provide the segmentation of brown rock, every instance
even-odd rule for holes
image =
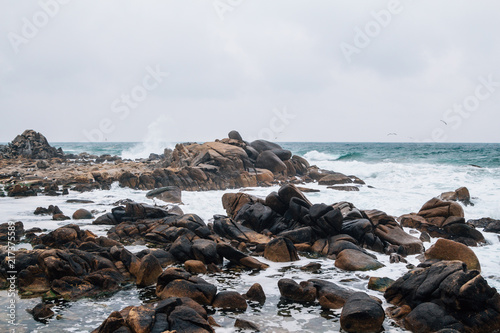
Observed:
[[[335,173],[328,174],[320,179],[319,179],[318,183],[321,185],[330,185],[349,184],[354,182],[347,176],[341,173],[339,173],[335,172]]]
[[[194,274],[204,274],[207,272],[207,268],[203,262],[199,260],[186,260],[184,264],[186,270],[191,273]]]
[[[438,239],[438,241],[425,252],[426,259],[454,260],[458,260],[464,262],[470,270],[481,270],[480,264],[478,259],[474,252],[470,248],[465,245],[451,240],[443,239]]]
[[[92,213],[85,209],[79,209],[73,213],[72,218],[75,219],[91,219],[95,217],[92,214]]]
[[[264,252],[264,256],[265,258],[274,262],[287,262],[300,260],[299,259],[297,252],[292,242],[288,239],[280,237],[272,240],[266,245]]]
[[[163,271],[162,267],[158,259],[152,254],[148,254],[142,258],[137,276],[137,280],[136,282],[138,286],[146,287],[155,284],[158,277]]]
[[[140,306],[136,307],[133,307],[129,312],[126,318],[126,322],[133,332],[140,333],[149,333],[153,324],[154,320],[155,311],[144,306]]]
[[[380,268],[384,266],[384,265],[375,259],[364,253],[357,250],[351,249],[345,249],[339,253],[335,262],[335,266],[342,269],[349,271],[360,271],[375,270]]]
[[[234,327],[243,329],[247,330],[251,330],[254,332],[260,332],[260,331],[259,327],[255,324],[247,320],[237,318],[235,322]]]
[[[341,313],[340,322],[342,329],[348,332],[365,333],[380,332],[382,329],[382,325],[385,318],[385,314],[382,306],[368,295],[362,292],[358,292],[349,297],[344,306]]]
[[[212,305],[215,308],[219,308],[225,310],[240,311],[244,311],[247,309],[247,305],[246,301],[243,296],[235,291],[222,291],[216,295]]]
[[[281,279],[278,283],[279,288],[281,296],[287,299],[298,302],[313,302],[316,298],[316,289],[311,282],[303,281],[299,284],[291,279]]]
[[[254,283],[250,288],[245,295],[246,299],[250,301],[253,301],[257,302],[261,304],[265,303],[266,299],[266,296],[262,287],[259,283]]]

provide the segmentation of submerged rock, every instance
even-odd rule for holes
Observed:
[[[182,203],[182,193],[180,188],[176,186],[166,186],[149,191],[146,195],[147,198],[157,198],[170,203]]]

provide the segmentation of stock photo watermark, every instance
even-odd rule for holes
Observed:
[[[242,4],[245,0],[215,0],[212,4],[215,11],[217,15],[221,21],[224,21],[227,14],[232,12]]]
[[[296,114],[291,113],[290,114],[285,106],[281,110],[277,108],[273,109],[273,115],[270,120],[268,126],[261,129],[256,137],[250,137],[250,142],[260,139],[271,141],[278,139],[279,135],[284,132],[286,128],[290,125],[292,120],[296,118]]]
[[[17,297],[17,281],[16,258],[15,250],[16,236],[16,230],[15,223],[9,220],[8,224],[7,255],[7,284],[8,282],[7,291],[7,296],[8,300],[6,308],[7,314],[7,322],[9,326],[9,332],[16,333],[15,326],[17,325],[16,321],[17,313],[16,295]]]
[[[474,92],[467,96],[459,103],[454,103],[453,106],[444,111],[441,121],[442,125],[432,130],[430,141],[437,142],[447,141],[448,137],[446,134],[448,128],[455,130],[459,129],[465,120],[469,118],[473,113],[477,111],[483,101],[485,101],[491,97],[496,91],[500,85],[500,82],[494,80],[493,74],[490,74],[486,77],[480,76],[478,79],[479,83],[475,87]]]
[[[128,93],[122,93],[119,98],[112,101],[110,108],[112,114],[114,114],[114,118],[122,121],[129,117],[131,111],[138,108],[140,104],[146,100],[150,92],[158,88],[165,78],[169,76],[169,73],[161,70],[159,64],[154,68],[147,66],[145,69],[146,73],[143,78],[140,84],[135,85]],[[112,133],[116,128],[115,121],[110,117],[104,117],[99,122],[98,126],[90,130],[84,129],[83,134],[89,142],[100,142],[106,139],[106,134]]]
[[[380,35],[384,29],[390,25],[396,15],[398,15],[404,11],[404,5],[398,0],[390,0],[385,8],[377,11],[371,11],[370,15],[372,19],[365,23],[362,27],[358,26],[354,27],[354,36],[352,42],[348,43],[343,41],[339,46],[342,53],[347,62],[350,64],[353,56],[359,54],[372,43],[372,41]]]
[[[20,46],[27,44],[37,36],[41,30],[45,28],[49,24],[52,19],[58,15],[62,7],[73,0],[41,0],[38,2],[39,8],[31,17],[23,17],[21,27],[19,32],[13,32],[11,31],[7,33],[7,37],[14,52],[18,54],[20,50]]]

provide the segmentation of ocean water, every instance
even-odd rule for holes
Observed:
[[[361,177],[370,187],[364,185],[359,192],[343,192],[331,190],[317,184],[307,184],[303,186],[320,190],[306,195],[313,203],[333,203],[348,200],[361,209],[379,209],[395,216],[417,211],[428,199],[464,185],[469,188],[474,206],[464,207],[466,219],[486,217],[500,219],[500,144],[340,143],[281,143],[283,147],[306,158],[319,167]],[[290,278],[299,281],[315,278],[326,279],[353,289],[364,291],[383,299],[383,294],[366,289],[369,276],[398,278],[407,271],[406,264],[390,264],[386,255],[375,254],[386,267],[372,272],[344,272],[336,268],[333,261],[322,258],[301,257],[300,261],[291,263],[271,263],[262,258],[258,259],[271,265],[270,269],[259,272],[246,271],[209,275],[204,278],[218,286],[219,290],[234,290],[245,293],[255,281],[261,283],[268,298],[264,306],[250,306],[245,313],[214,312],[213,316],[221,326],[216,332],[232,332],[235,318],[248,319],[261,327],[263,332],[339,332],[340,311],[324,311],[318,305],[306,306],[285,302],[280,299],[277,283],[280,278]],[[91,225],[92,220],[52,222],[49,217],[32,215],[37,206],[58,205],[65,214],[70,216],[76,209],[83,208],[93,211],[96,216],[110,211],[115,201],[127,198],[151,204],[165,204],[158,200],[147,199],[144,191],[121,188],[115,183],[109,191],[73,192],[63,197],[0,198],[0,223],[11,221],[23,221],[26,229],[36,226],[51,230],[69,223],[75,223],[100,235],[105,235],[109,227]],[[98,326],[112,311],[119,310],[129,305],[138,305],[148,302],[154,295],[154,290],[131,287],[111,296],[56,304],[54,309],[60,319],[52,319],[46,324],[34,321],[24,310],[40,303],[39,299],[18,300],[18,332],[89,332]],[[165,147],[157,143],[155,152],[150,149],[155,144],[126,143],[54,143],[68,153],[112,154],[130,158],[148,157],[150,152],[161,153]],[[182,192],[183,212],[197,214],[210,224],[214,214],[225,214],[220,200],[224,193],[241,191],[237,189],[225,191]],[[473,249],[481,262],[482,274],[490,284],[500,290],[500,241],[497,234],[484,233],[488,244]],[[243,189],[251,194],[264,197],[279,187]],[[299,268],[311,262],[322,263],[322,269],[315,273],[302,272]],[[385,332],[405,332],[386,319],[384,326]],[[95,202],[90,204],[69,204],[67,199],[87,199]],[[0,293],[0,309],[7,307],[6,291]],[[0,311],[0,332],[5,319],[6,311]],[[406,259],[415,265],[419,263],[415,255]],[[136,246],[128,249],[138,251],[144,247]],[[432,244],[425,243],[426,249]]]

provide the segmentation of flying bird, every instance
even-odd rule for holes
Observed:
[[[442,122],[446,125],[448,125],[447,122],[443,121],[445,120],[439,120]]]
[[[398,134],[396,133],[388,133],[387,136],[396,135]]]

